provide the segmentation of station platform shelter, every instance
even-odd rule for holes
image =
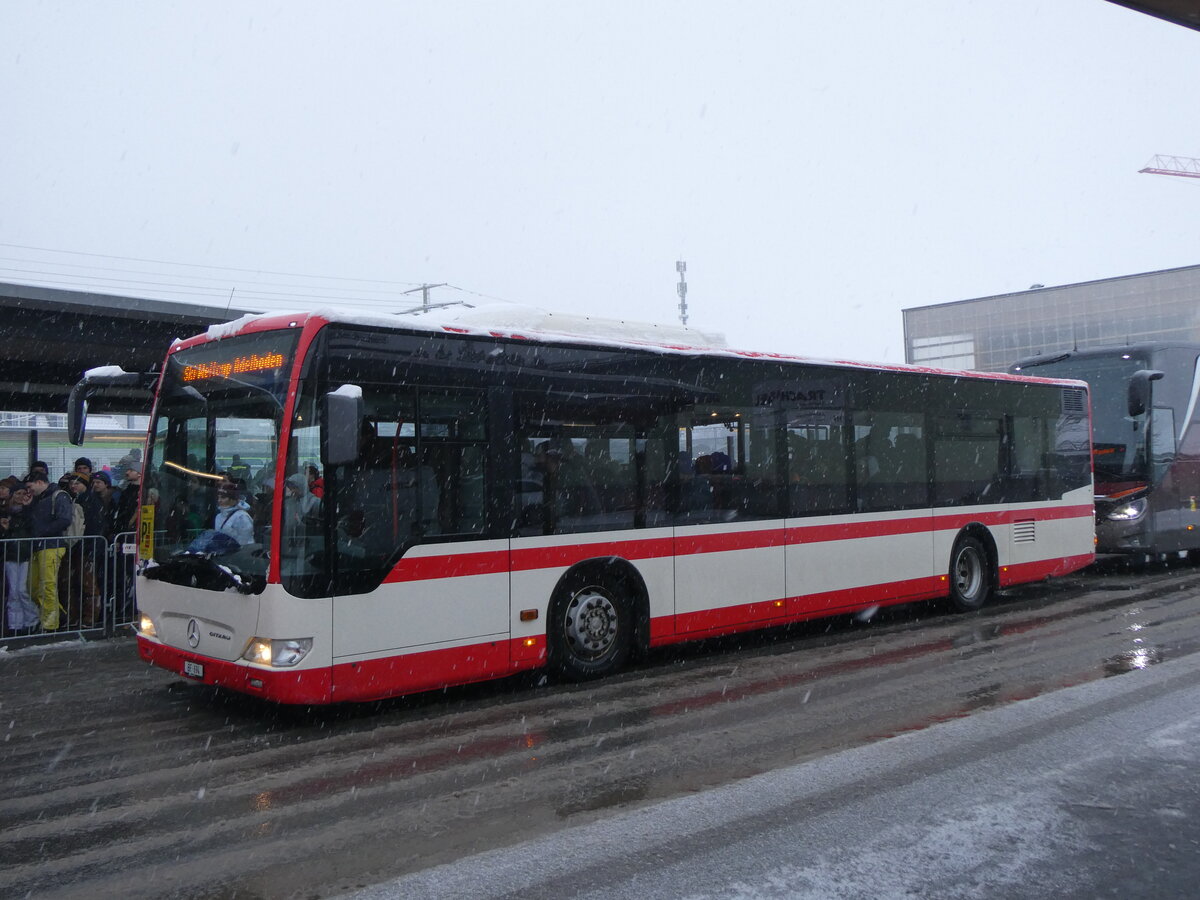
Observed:
[[[0,282],[0,330],[4,349],[0,356],[0,478],[24,474],[33,460],[44,459],[55,476],[71,468],[76,456],[89,456],[97,469],[115,465],[118,460],[143,447],[151,399],[148,392],[131,389],[120,392],[108,391],[90,407],[88,441],[81,449],[67,442],[65,409],[69,392],[88,369],[104,365],[118,365],[130,372],[157,371],[172,340],[197,334],[211,325],[239,318],[246,310],[21,285]]]

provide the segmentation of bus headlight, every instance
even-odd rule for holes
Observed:
[[[311,649],[313,642],[311,638],[295,639],[264,639],[256,637],[252,639],[243,655],[245,660],[274,667],[289,667],[297,665]]]
[[[1145,513],[1147,506],[1147,501],[1145,497],[1142,497],[1117,506],[1106,515],[1108,519],[1116,521],[1130,521],[1138,519]]]
[[[141,635],[148,637],[156,637],[156,628],[151,618],[142,612],[139,616],[138,630]]]

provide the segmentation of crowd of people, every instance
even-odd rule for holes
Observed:
[[[89,457],[79,457],[70,471],[53,481],[46,463],[37,460],[23,478],[12,476],[0,481],[0,555],[2,559],[6,634],[53,632],[63,628],[91,627],[99,622],[106,597],[127,605],[133,601],[123,589],[119,598],[111,570],[101,558],[118,535],[136,531],[141,468],[140,452],[123,458],[114,471],[95,470]]]

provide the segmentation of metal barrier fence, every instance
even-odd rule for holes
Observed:
[[[137,614],[135,591],[136,536],[132,531],[116,535],[111,542],[102,537],[89,536],[55,539],[0,539],[0,585],[3,597],[3,614],[0,618],[0,646],[42,640],[49,636],[110,636],[134,622]]]

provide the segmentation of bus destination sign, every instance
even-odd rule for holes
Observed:
[[[285,362],[285,355],[275,352],[266,352],[261,354],[257,353],[236,357],[228,361],[215,361],[201,362],[185,365],[182,372],[182,381],[186,383],[217,378],[226,378],[243,374],[281,370]]]

